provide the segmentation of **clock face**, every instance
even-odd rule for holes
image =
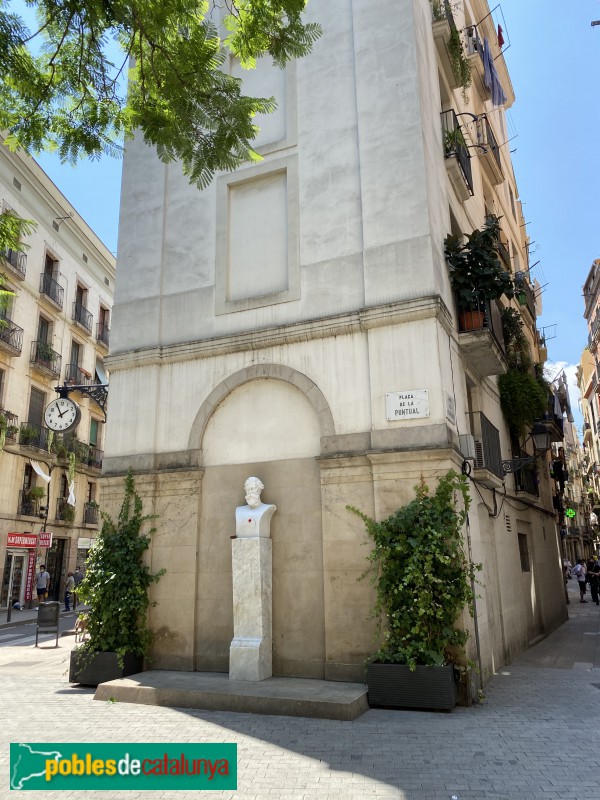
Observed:
[[[57,398],[48,405],[45,410],[44,417],[47,427],[54,431],[58,431],[63,432],[69,430],[78,424],[80,417],[80,410],[77,404],[68,398]]]

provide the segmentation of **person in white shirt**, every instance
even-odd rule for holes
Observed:
[[[586,591],[586,564],[585,559],[579,559],[577,564],[574,569],[575,577],[578,582],[580,591],[580,603],[586,603],[585,597]]]

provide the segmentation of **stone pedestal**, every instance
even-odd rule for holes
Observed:
[[[259,478],[251,477],[245,483],[247,505],[236,508],[236,536],[232,542],[232,573],[234,637],[230,646],[229,678],[235,680],[260,681],[272,676],[272,543],[270,537],[270,521],[276,509],[275,505],[261,503],[260,493],[264,487]]]
[[[234,636],[230,648],[229,679],[236,680],[260,681],[272,676],[272,542],[270,538],[260,537],[233,539],[232,547],[233,609],[234,627]]]

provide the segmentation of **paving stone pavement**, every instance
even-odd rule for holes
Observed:
[[[600,796],[600,610],[593,604],[580,605],[572,595],[569,622],[501,671],[489,682],[482,705],[445,714],[427,712],[371,710],[354,722],[346,722],[175,709],[93,701],[93,689],[71,688],[67,680],[68,660],[73,637],[62,637],[59,648],[0,645],[0,798],[8,798],[8,743],[12,741],[181,742],[238,742],[238,791],[210,792],[209,797],[242,800],[452,800],[598,800]],[[89,794],[96,800],[189,800],[200,797],[200,792],[105,792]],[[68,792],[45,792],[62,800],[77,800],[84,795]],[[40,797],[38,791],[9,796]]]

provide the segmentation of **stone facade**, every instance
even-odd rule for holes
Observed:
[[[133,466],[152,511],[160,514],[150,557],[153,569],[168,569],[154,591],[155,666],[227,672],[233,625],[230,539],[245,477],[256,474],[265,484],[264,502],[278,505],[271,527],[273,575],[273,674],[344,680],[362,679],[364,659],[374,650],[373,588],[363,576],[368,548],[363,523],[346,509],[349,504],[379,519],[409,500],[421,478],[431,484],[450,468],[462,469],[461,435],[476,434],[481,417],[495,429],[503,455],[511,450],[494,377],[480,373],[458,330],[442,243],[449,230],[473,230],[491,207],[504,214],[516,262],[526,242],[507,147],[501,150],[504,184],[493,184],[482,161],[473,158],[474,193],[466,202],[457,195],[445,165],[439,112],[453,106],[504,118],[476,88],[466,106],[459,89],[449,87],[434,39],[430,3],[425,0],[385,0],[379,3],[313,0],[308,10],[325,30],[310,56],[280,72],[261,64],[251,79],[254,93],[278,95],[280,109],[263,127],[258,141],[264,161],[219,177],[202,193],[190,186],[176,165],[164,165],[138,140],[127,151],[124,168],[111,375],[111,415],[104,466],[107,484],[117,493],[122,474]],[[474,560],[484,564],[476,622],[463,620],[471,628],[470,655],[479,660],[483,679],[566,618],[548,476],[540,474],[539,497],[518,495],[511,476],[504,483],[483,464],[473,474],[469,543]],[[426,391],[419,413],[388,417],[385,395]],[[471,22],[484,18],[478,3],[465,4]],[[511,100],[513,94],[502,58],[500,72]]]

